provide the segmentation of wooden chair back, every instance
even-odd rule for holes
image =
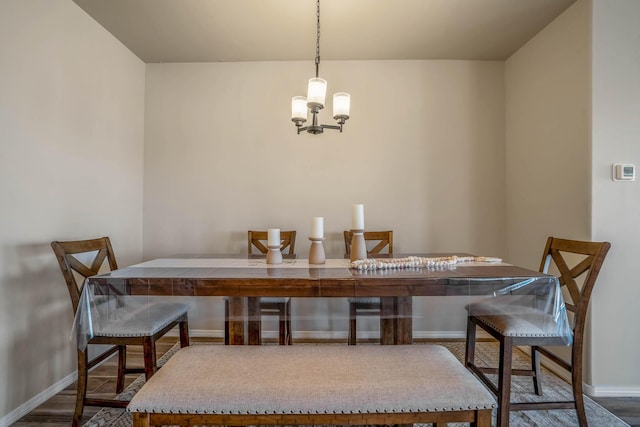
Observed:
[[[248,254],[252,254],[255,246],[261,253],[266,254],[268,250],[266,243],[268,239],[268,231],[260,231],[248,230]],[[280,249],[283,254],[294,254],[295,252],[296,230],[292,231],[280,231],[281,246]]]
[[[584,325],[591,295],[605,257],[611,246],[609,242],[592,242],[571,240],[549,237],[546,246],[541,262],[539,271],[547,273],[552,260],[559,273],[559,281],[561,286],[567,289],[571,302],[567,302],[565,297],[565,305],[567,310],[574,313],[574,337],[581,337],[584,329]],[[580,287],[575,279],[580,278],[585,275]],[[573,255],[580,256],[582,259],[576,263]],[[575,263],[574,267],[569,266]]]
[[[118,268],[114,253],[108,237],[96,238],[98,239],[60,242],[61,241],[53,241],[51,245],[57,259],[68,288],[72,303],[74,315],[77,309],[84,282],[78,283],[76,279],[75,272],[84,278],[98,274],[106,259],[108,263],[110,270],[114,270]],[[77,254],[85,254],[90,258],[90,262],[86,264],[78,260]]]
[[[366,242],[377,241],[377,243],[371,249],[367,249],[367,254],[380,254],[386,247],[386,251],[389,255],[393,255],[393,231],[364,231],[364,238]],[[345,230],[344,233],[344,237],[346,254],[350,255],[350,247],[353,234],[351,231]]]

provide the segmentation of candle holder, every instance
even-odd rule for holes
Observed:
[[[353,261],[361,259],[367,259],[367,251],[366,244],[363,233],[365,231],[362,229],[351,229],[352,234],[350,254],[350,260]]]
[[[267,254],[266,259],[267,264],[281,264],[283,259],[282,256],[281,250],[279,245],[277,246],[268,246],[268,250]]]
[[[325,264],[325,253],[323,243],[324,238],[309,237],[312,243],[310,248],[308,260],[309,264]]]

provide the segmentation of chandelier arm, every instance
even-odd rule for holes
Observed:
[[[325,129],[331,129],[340,130],[342,133],[342,126],[340,125],[326,125],[322,124],[321,127]]]

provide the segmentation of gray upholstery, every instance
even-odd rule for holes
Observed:
[[[477,320],[489,326],[504,336],[515,337],[559,337],[558,345],[566,345],[559,332],[559,325],[551,315],[544,311],[535,309],[530,307],[510,307],[508,311],[503,307],[482,303],[469,304],[466,308],[471,316],[475,316]]]
[[[262,302],[269,303],[284,303],[288,302],[290,298],[288,297],[260,297],[260,301]],[[223,297],[224,301],[228,300],[229,297]]]
[[[379,304],[380,302],[380,298],[376,297],[359,297],[355,298],[351,298],[347,300],[350,302],[356,302],[362,304]]]
[[[102,325],[98,324],[94,325],[94,336],[117,337],[121,336],[125,337],[136,336],[150,336],[161,330],[172,322],[187,314],[189,307],[188,305],[179,303],[152,303],[140,306],[133,310],[128,307],[109,313],[109,320],[106,325]]]
[[[277,414],[434,412],[496,408],[495,399],[479,382],[448,350],[441,346],[333,346],[329,345],[293,346],[234,346],[205,345],[187,347],[180,350],[149,380],[133,398],[128,407],[129,412],[200,414]]]
[[[277,303],[282,304],[288,302],[290,298],[286,297],[260,297],[260,301],[263,303]]]

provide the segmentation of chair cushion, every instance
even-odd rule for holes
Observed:
[[[380,302],[380,298],[376,297],[358,297],[356,298],[352,298],[348,299],[349,303],[372,304],[379,304]]]
[[[288,302],[290,298],[286,297],[260,297],[260,302],[264,303],[275,304],[283,304]]]
[[[104,325],[97,324],[93,325],[94,329],[94,336],[113,337],[144,336],[149,336],[156,333],[171,323],[177,320],[188,312],[189,305],[180,303],[150,303],[139,306],[134,309],[127,307],[115,311],[109,314],[109,321]]]
[[[288,297],[260,297],[260,301],[266,303],[272,303],[281,304],[289,302],[290,298]],[[230,298],[226,296],[222,298],[226,301]]]
[[[554,320],[553,316],[541,310],[537,310],[530,307],[511,307],[508,313],[501,313],[499,308],[490,304],[482,303],[474,303],[464,307],[469,311],[469,315],[473,317],[479,322],[498,332],[504,336],[513,337],[555,337],[562,338],[559,329],[559,324]],[[558,342],[562,345],[562,340]]]

